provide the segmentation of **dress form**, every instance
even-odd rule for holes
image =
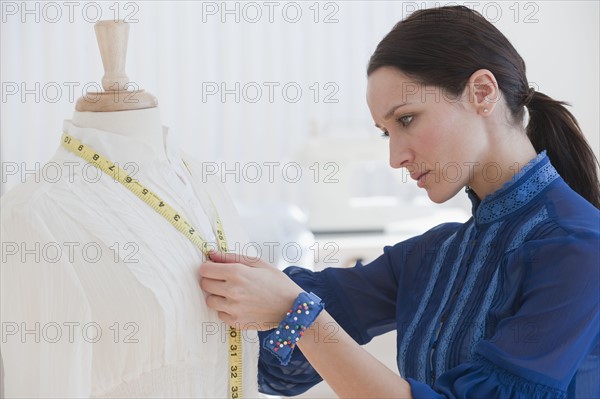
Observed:
[[[102,79],[103,93],[88,93],[77,101],[72,123],[79,127],[92,128],[127,136],[143,141],[153,149],[157,160],[166,160],[163,130],[157,98],[143,90],[128,91],[127,87],[130,82],[125,72],[125,65],[129,25],[123,21],[106,20],[97,22],[94,27],[105,73]]]
[[[197,280],[197,271],[204,258],[200,250],[160,215],[117,182],[60,144],[50,163],[62,171],[57,180],[52,176],[27,180],[1,197],[0,237],[15,250],[11,256],[1,256],[0,315],[21,331],[29,331],[24,339],[18,332],[0,342],[0,397],[15,397],[160,398],[191,397],[214,398],[227,396],[229,374],[227,328],[207,306]],[[89,93],[78,101],[72,121],[65,121],[65,131],[116,163],[175,208],[210,242],[215,242],[209,211],[216,208],[232,248],[248,242],[232,202],[217,178],[201,179],[202,165],[191,157],[183,157],[179,147],[161,123],[156,99],[146,91],[125,91],[127,80],[124,71],[127,24],[108,21],[97,24],[96,31],[106,74],[102,93]],[[243,333],[244,396],[258,399],[257,380],[258,338],[256,334]],[[46,335],[49,326],[54,335]]]

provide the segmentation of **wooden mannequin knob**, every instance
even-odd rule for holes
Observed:
[[[78,100],[76,104],[76,111],[83,111],[102,112],[140,109],[156,107],[158,103],[157,99],[151,94],[142,90],[127,90],[129,79],[125,72],[125,68],[129,28],[129,24],[123,21],[106,20],[95,23],[95,31],[104,69],[104,74],[102,81],[104,92],[98,93],[89,92]]]
[[[125,72],[126,57],[129,31],[129,25],[123,21],[114,21],[109,20],[97,22],[94,27],[105,73],[102,79],[102,86],[105,91],[114,90],[126,90],[126,84],[130,82]]]

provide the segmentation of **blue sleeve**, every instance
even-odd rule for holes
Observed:
[[[365,344],[375,337],[396,328],[396,307],[398,283],[401,266],[409,262],[417,262],[422,260],[422,254],[414,248],[421,248],[440,234],[448,231],[448,227],[457,228],[453,223],[443,228],[439,227],[423,235],[384,248],[384,253],[374,261],[366,265],[358,263],[353,268],[328,268],[320,272],[313,272],[303,268],[293,266],[283,270],[289,277],[306,291],[313,292],[321,298],[327,311],[352,338],[360,344]],[[322,380],[296,346],[291,361],[287,366],[281,366],[277,358],[261,347],[259,361],[259,390],[264,393],[291,396],[304,392]],[[258,332],[261,345],[268,332]],[[333,337],[336,331],[332,328],[330,337],[319,337],[325,339]]]
[[[477,344],[473,358],[441,375],[432,387],[409,378],[414,398],[506,398],[527,399],[556,398],[600,398],[599,354],[598,349],[600,325],[600,241],[597,234],[581,234],[530,242],[509,255],[507,277],[521,276],[520,300],[513,313],[502,318],[494,328],[492,337]]]
[[[365,327],[372,325],[371,333],[378,332],[383,333],[395,327],[395,302],[396,280],[390,268],[388,247],[385,248],[384,254],[375,261],[366,266],[359,263],[352,268],[329,268],[317,273],[297,266],[288,267],[284,271],[289,277],[306,291],[316,293],[322,300],[326,309],[345,331],[361,344],[370,341],[370,335]],[[261,346],[259,361],[259,390],[264,393],[291,396],[304,392],[322,380],[318,374],[307,361],[298,347],[294,349],[290,363],[286,366],[282,366],[277,358],[262,348],[262,342],[269,331],[258,332]],[[336,333],[332,326],[331,337]]]

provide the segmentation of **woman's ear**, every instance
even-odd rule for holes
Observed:
[[[469,101],[475,111],[481,115],[491,115],[500,98],[500,91],[496,79],[492,72],[486,69],[479,69],[472,74],[469,79],[466,88]]]

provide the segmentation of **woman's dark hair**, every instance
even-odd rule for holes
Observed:
[[[458,96],[462,93],[471,75],[479,69],[488,69],[494,74],[503,97],[514,120],[522,123],[527,106],[530,116],[526,130],[529,138],[538,154],[545,149],[555,168],[568,185],[596,207],[600,209],[600,183],[598,177],[598,161],[586,140],[575,118],[565,107],[567,103],[555,100],[529,87],[524,61],[506,37],[480,14],[464,6],[449,6],[416,11],[406,19],[396,24],[379,44],[369,61],[367,75],[384,66],[395,67],[422,84],[440,87],[449,95]]]

